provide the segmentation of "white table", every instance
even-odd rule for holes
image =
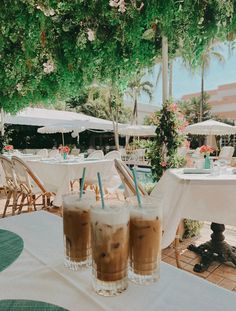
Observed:
[[[97,181],[97,172],[100,172],[102,180],[105,182],[110,178],[113,171],[114,164],[113,160],[94,160],[88,161],[80,159],[65,160],[54,160],[49,158],[48,160],[34,161],[26,161],[29,166],[45,185],[48,190],[56,193],[53,203],[56,206],[61,206],[62,202],[62,195],[69,192],[70,188],[70,180],[78,179],[82,177],[83,168],[86,167],[86,181],[89,181],[91,183]]]
[[[97,311],[103,310],[106,311],[128,311],[132,310],[139,311],[154,311],[158,310],[163,311],[197,311],[201,310],[216,311],[235,311],[236,301],[236,297],[235,293],[228,291],[195,276],[166,264],[162,263],[161,270],[161,278],[159,282],[149,286],[139,286],[130,283],[128,289],[118,297],[102,297],[95,294],[92,289],[91,282],[91,271],[75,272],[66,269],[63,265],[62,219],[57,216],[44,212],[36,212],[11,217],[0,220],[0,228],[13,231],[21,236],[24,241],[24,250],[18,259],[9,267],[0,273],[0,299],[23,299],[38,300],[58,305],[72,311],[82,310]]]
[[[232,169],[229,168],[226,175],[213,176],[209,174],[183,174],[183,169],[172,169],[165,172],[165,173],[153,191],[152,196],[159,199],[158,202],[162,205],[164,217],[163,226],[164,233],[163,238],[163,248],[167,247],[174,239],[176,230],[181,219],[185,218],[203,221],[209,221],[221,224],[236,225],[236,201],[235,197],[236,185],[236,174],[232,174]]]

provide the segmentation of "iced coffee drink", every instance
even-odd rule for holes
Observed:
[[[111,296],[116,295],[124,291],[127,287],[128,244],[129,230],[129,210],[122,204],[116,204],[102,209],[99,205],[91,209],[92,239],[92,261],[93,283],[93,287],[98,294],[105,296]]]
[[[161,254],[161,237],[162,233],[161,224],[161,214],[159,209],[149,202],[142,202],[142,208],[136,206],[131,208],[130,217],[130,231],[129,254],[129,276],[130,280],[136,283],[141,284],[148,284],[157,281],[159,278],[159,274]]]
[[[64,238],[65,260],[65,266],[73,270],[77,270],[88,267],[91,262],[91,239],[90,216],[90,207],[91,203],[90,199],[85,197],[80,199],[78,194],[70,194],[63,196],[63,220]]]

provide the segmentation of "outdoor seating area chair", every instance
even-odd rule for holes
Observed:
[[[102,150],[96,150],[94,151],[90,154],[89,154],[87,158],[90,159],[100,159],[104,158],[104,154]]]
[[[130,196],[136,195],[136,191],[132,173],[131,173],[130,169],[126,166],[126,164],[119,160],[115,159],[115,166],[120,176],[125,188],[125,192],[124,194],[125,198],[129,197]],[[175,253],[176,263],[178,268],[182,268],[181,267],[179,260],[179,243],[180,237],[179,233],[180,231],[180,227],[178,227],[176,234],[176,236],[174,242]],[[145,196],[149,195],[147,193],[140,183],[138,183],[138,188],[141,195],[141,196]]]
[[[234,147],[230,146],[226,146],[222,147],[218,157],[219,160],[227,160],[229,164],[231,163],[234,152]]]
[[[37,205],[41,205],[43,209],[51,205],[50,204],[50,199],[53,193],[47,190],[44,185],[23,160],[13,155],[12,159],[12,163],[16,176],[16,180],[17,184],[20,189],[22,196],[19,208],[19,214],[21,211],[25,200],[27,200],[27,204],[29,208],[34,207],[35,211]],[[37,203],[39,198],[42,198],[42,203]]]
[[[17,202],[21,193],[19,188],[17,184],[16,177],[13,169],[11,160],[6,157],[2,155],[0,155],[0,161],[4,172],[5,178],[4,188],[7,196],[6,200],[2,217],[5,217],[8,207],[12,207],[12,215],[14,215],[17,209]],[[12,204],[9,203],[12,198]]]
[[[116,159],[114,160],[115,166],[115,167],[121,179],[125,189],[125,193],[124,194],[125,198],[132,196],[136,194],[135,186],[132,173],[128,167],[123,161]],[[140,194],[144,196],[149,194],[147,194],[147,193],[140,183],[138,183],[138,188],[140,192]]]
[[[116,159],[120,159],[121,161],[121,155],[120,151],[115,150],[113,151],[108,152],[105,156],[105,159],[110,159],[108,160]]]
[[[48,157],[48,150],[46,149],[40,149],[36,154],[39,156],[47,158],[45,157]]]

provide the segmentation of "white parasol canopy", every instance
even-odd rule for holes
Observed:
[[[8,124],[30,125],[35,126],[49,126],[59,124],[67,124],[73,122],[77,122],[86,127],[86,129],[93,129],[100,130],[113,131],[113,125],[112,121],[94,117],[86,115],[82,113],[78,113],[69,111],[63,111],[47,109],[35,108],[27,108],[14,115],[6,114],[5,119],[5,123]],[[84,125],[84,120],[85,122],[86,125]]]
[[[133,136],[143,137],[154,136],[156,135],[155,130],[156,132],[156,126],[138,125],[124,125],[123,127],[119,127],[118,132],[120,135]]]
[[[75,137],[79,135],[79,133],[85,131],[86,129],[85,124],[86,126],[89,122],[89,120],[87,121],[73,121],[66,123],[60,123],[52,125],[42,127],[38,128],[37,132],[43,134],[49,134],[62,133],[62,142],[64,146],[64,133],[68,133],[72,132],[72,137]]]
[[[43,127],[38,128],[37,132],[42,134],[46,134],[63,133],[69,133],[74,131],[79,133],[80,132],[84,131],[86,129],[84,125],[83,127],[80,121],[80,124],[76,126],[76,123],[74,122],[70,122],[72,123],[60,123]]]
[[[236,134],[236,126],[233,126],[220,122],[211,119],[206,121],[205,121],[187,126],[185,130],[186,133],[196,135],[219,135],[219,136]]]

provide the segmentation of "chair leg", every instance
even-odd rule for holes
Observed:
[[[176,264],[178,268],[182,269],[179,259],[180,255],[179,249],[180,239],[180,227],[179,225],[176,232],[176,236],[174,241],[175,255],[176,260]]]
[[[28,199],[28,212],[32,212],[33,210],[32,206],[33,204],[33,199],[31,194],[29,194]]]
[[[13,198],[12,211],[12,215],[16,215],[15,214],[17,207],[18,194],[17,191],[13,191]]]
[[[36,204],[36,196],[34,193],[32,196],[32,204],[35,211],[37,211]]]
[[[10,190],[9,190],[7,194],[7,197],[3,213],[2,218],[4,218],[6,214],[7,209],[9,205],[10,200],[13,192]]]
[[[26,200],[27,195],[23,193],[21,199],[19,206],[18,213],[19,215],[21,212],[24,204],[25,198]]]

